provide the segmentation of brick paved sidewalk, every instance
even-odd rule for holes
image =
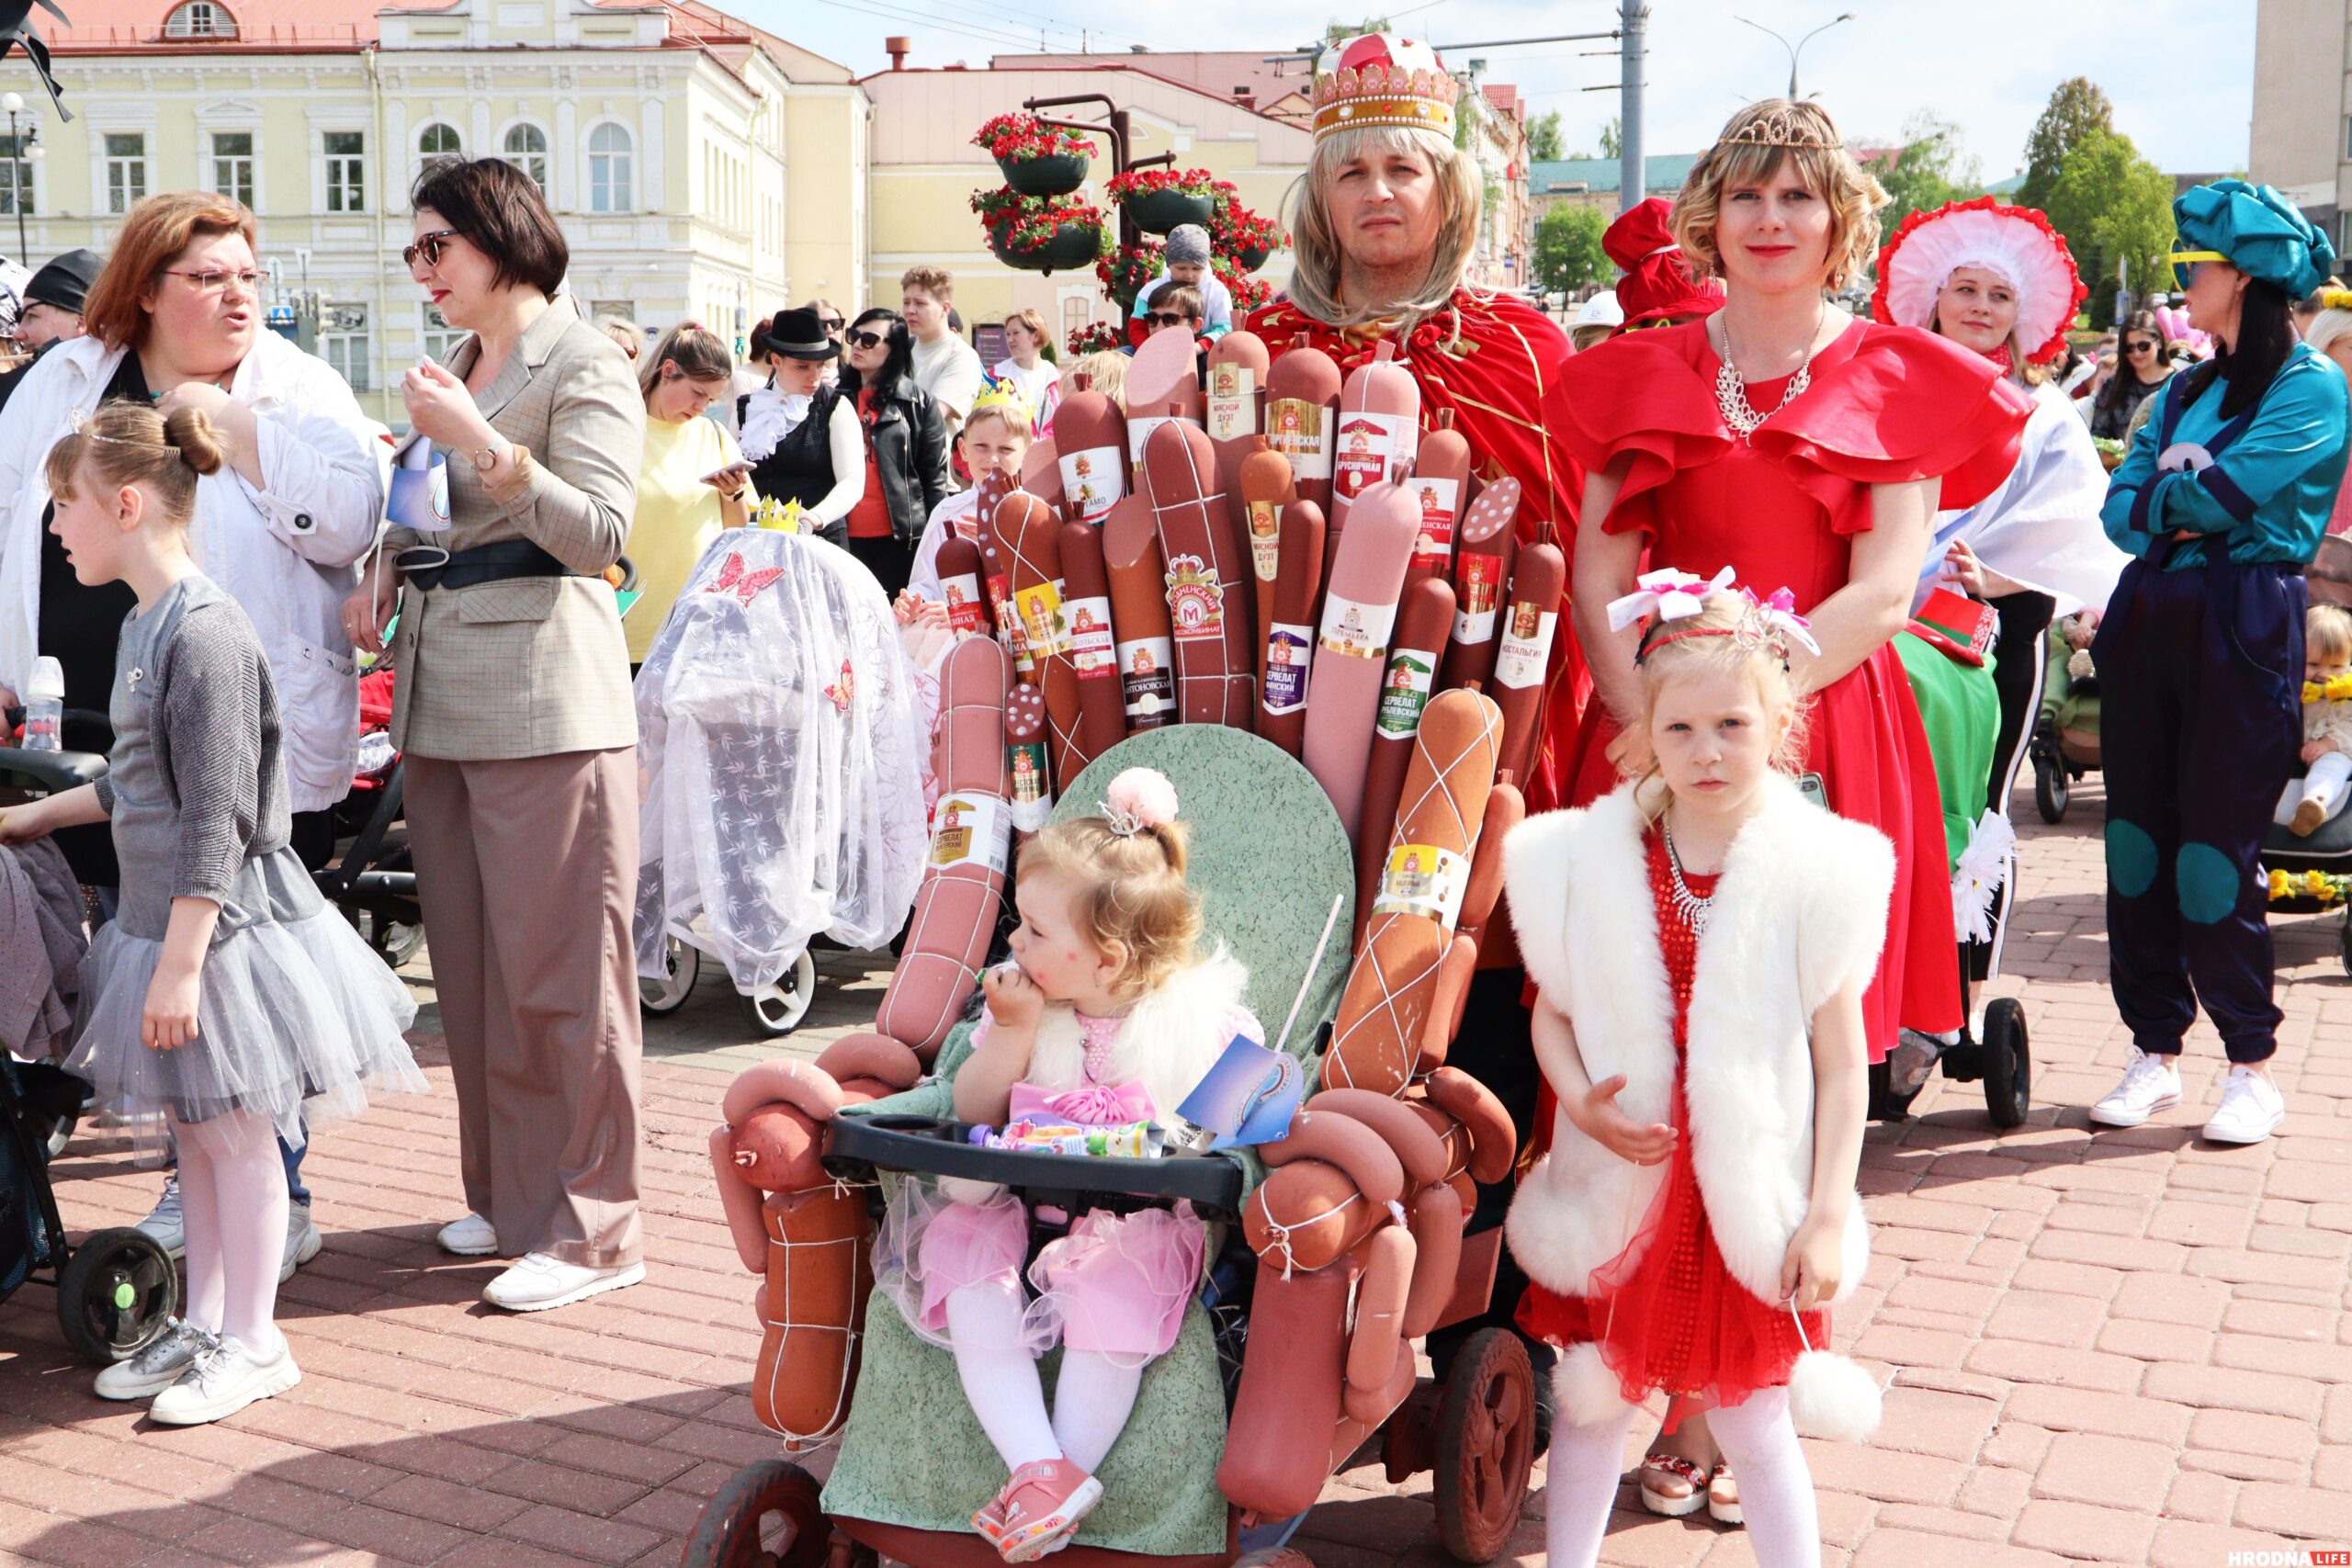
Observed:
[[[1837,1339],[1892,1381],[1882,1433],[1867,1449],[1810,1444],[1830,1562],[1863,1568],[2015,1568],[2072,1561],[2222,1568],[2231,1551],[2352,1545],[2352,1002],[2334,919],[2278,922],[2288,1020],[2278,1070],[2291,1110],[2283,1135],[2250,1151],[2200,1145],[2194,1131],[2216,1096],[2221,1052],[2208,1029],[2191,1038],[2190,1104],[2145,1129],[2089,1136],[2082,1109],[2113,1082],[2126,1046],[2106,997],[2095,783],[2058,831],[2031,824],[2008,964],[2034,1030],[2037,1110],[2026,1129],[1995,1136],[1975,1088],[1938,1083],[1907,1127],[1873,1130],[1863,1172],[1876,1258]],[[724,1235],[703,1159],[725,1072],[775,1047],[745,1045],[729,997],[711,980],[684,1015],[650,1024],[646,1088],[648,1284],[552,1314],[509,1317],[475,1302],[494,1266],[441,1256],[431,1229],[458,1211],[454,1118],[447,1095],[399,1103],[321,1139],[307,1166],[326,1248],[285,1288],[280,1316],[306,1374],[299,1389],[209,1428],[163,1430],[88,1393],[89,1371],[63,1350],[46,1286],[29,1285],[0,1309],[0,1561],[67,1565],[673,1563],[705,1497],[741,1462],[776,1451],[742,1393],[756,1348],[744,1276]],[[1334,1481],[1299,1542],[1321,1568],[1437,1564],[1426,1478],[1392,1492],[1366,1469]],[[76,1229],[137,1219],[158,1185],[102,1133],[83,1134],[58,1168],[62,1205]],[[1621,1511],[1604,1562],[1726,1567],[1754,1561],[1741,1532]],[[873,1008],[877,979],[833,955],[820,1012],[786,1047],[805,1052]],[[1513,1561],[1541,1561],[1542,1493],[1532,1495]],[[437,1037],[422,1032],[420,1053],[446,1091]]]

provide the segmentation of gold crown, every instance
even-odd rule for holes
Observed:
[[[1816,109],[1812,115],[1804,114],[1802,105],[1784,104],[1748,117],[1732,132],[1724,136],[1716,146],[1748,146],[1832,151],[1844,148],[1833,128],[1827,140],[1821,139],[1813,121],[1827,125],[1827,117]]]
[[[1451,137],[1462,84],[1445,71],[1432,48],[1419,41],[1377,34],[1350,39],[1327,51],[1313,85],[1314,132],[1318,139],[1340,130],[1368,126],[1400,126],[1425,129]]]
[[[1029,405],[1018,383],[1008,377],[999,377],[984,372],[981,388],[972,400],[967,418],[988,408],[1019,408],[1025,413],[1029,412]]]

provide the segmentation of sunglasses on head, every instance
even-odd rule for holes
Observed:
[[[1187,325],[1192,319],[1181,313],[1170,311],[1154,311],[1147,313],[1144,319],[1154,327],[1168,327]]]
[[[431,231],[419,237],[417,241],[403,248],[401,254],[404,265],[413,270],[420,254],[428,266],[437,266],[449,241],[460,237],[456,230],[446,229]]]
[[[888,341],[887,334],[876,333],[870,330],[861,329],[848,333],[848,342],[855,347],[869,349],[880,346]]]
[[[826,333],[836,333],[841,331],[845,324],[844,319],[838,316],[820,318],[820,326]]]

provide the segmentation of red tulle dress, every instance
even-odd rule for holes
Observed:
[[[1871,485],[1942,478],[1941,507],[1973,504],[2010,472],[2031,402],[2003,380],[1997,365],[1926,333],[1858,321],[1813,359],[1808,390],[1781,409],[1786,379],[1747,385],[1749,406],[1770,416],[1743,442],[1724,423],[1715,392],[1718,361],[1702,321],[1626,334],[1571,358],[1546,406],[1547,423],[1584,472],[1626,461],[1626,477],[1603,527],[1647,536],[1647,564],[1711,577],[1727,564],[1758,595],[1788,587],[1804,615],[1848,584],[1852,536],[1871,527]],[[1963,1002],[1934,761],[1899,656],[1887,645],[1815,696],[1804,769],[1820,774],[1833,811],[1880,829],[1895,845],[1896,866],[1886,942],[1862,1009],[1871,1061],[1883,1060],[1901,1025],[1938,1033],[1962,1024]],[[1587,805],[1621,783],[1605,752],[1616,728],[1601,704],[1590,704],[1567,767],[1567,805]]]
[[[1519,1305],[1516,1321],[1531,1336],[1559,1348],[1597,1341],[1628,1403],[1639,1404],[1656,1391],[1691,1397],[1706,1407],[1738,1404],[1756,1390],[1786,1384],[1796,1359],[1808,1348],[1826,1348],[1830,1325],[1826,1311],[1797,1314],[1755,1297],[1728,1272],[1713,1239],[1694,1168],[1682,1057],[1698,939],[1674,908],[1669,864],[1659,832],[1645,834],[1647,870],[1675,1010],[1673,1037],[1678,1057],[1670,1117],[1679,1135],[1667,1175],[1647,1214],[1623,1253],[1592,1273],[1593,1295],[1570,1297],[1532,1282]],[[1685,882],[1702,898],[1711,896],[1717,879],[1686,874]]]

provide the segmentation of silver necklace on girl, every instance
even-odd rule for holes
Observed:
[[[1686,882],[1683,867],[1674,841],[1669,819],[1661,815],[1660,824],[1664,846],[1669,861],[1671,903],[1677,918],[1697,937],[1703,937],[1707,928],[1714,895],[1701,896],[1693,891]]]
[[[1804,361],[1789,380],[1781,401],[1768,413],[1758,413],[1747,400],[1746,385],[1736,363],[1737,358],[1727,321],[1722,321],[1724,345],[1716,378],[1716,393],[1723,420],[1740,441],[1748,442],[1755,428],[1786,407],[1810,387],[1810,367],[1826,318],[1826,300],[1817,314],[1815,330],[1808,344]]]

